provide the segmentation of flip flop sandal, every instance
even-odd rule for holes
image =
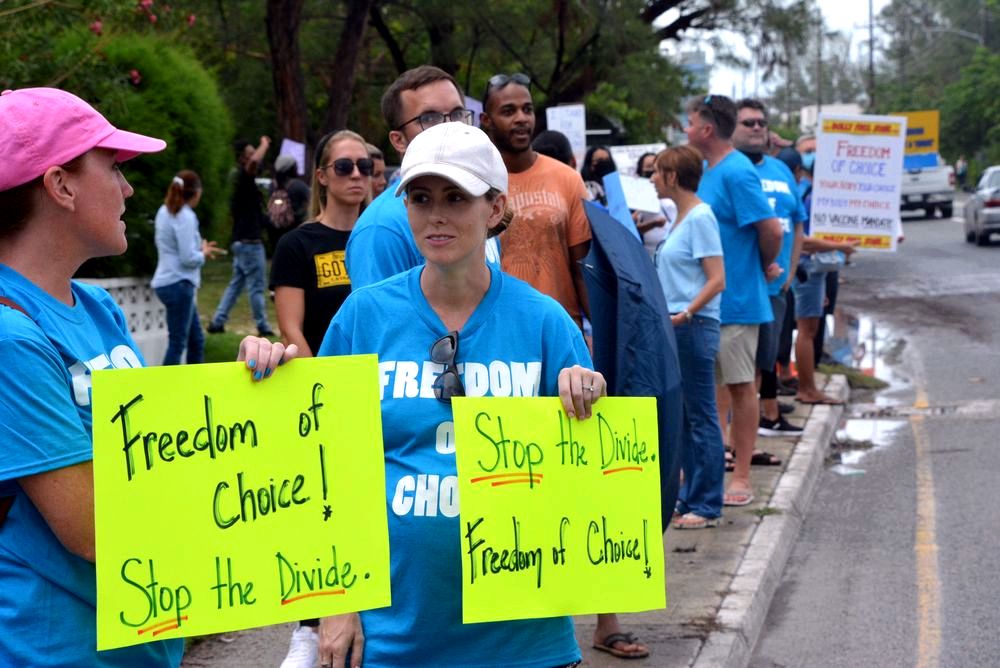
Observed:
[[[735,454],[732,448],[728,446],[724,446],[725,456],[725,472],[733,472],[735,468]]]
[[[692,512],[685,514],[680,517],[675,519],[672,524],[673,528],[679,530],[688,530],[701,529],[715,527],[719,525],[719,518],[706,518]]]
[[[726,492],[724,495],[723,506],[745,506],[751,504],[754,500],[754,496],[752,492],[748,490],[742,490],[744,491]]]
[[[753,453],[751,460],[751,465],[762,466],[779,466],[783,463],[780,459],[771,453],[764,451]]]
[[[612,633],[607,636],[599,643],[594,643],[593,648],[600,651],[606,652],[618,658],[625,659],[641,659],[649,656],[649,650],[641,650],[631,653],[618,649],[613,646],[617,643],[632,644],[639,644],[639,640],[631,633]]]

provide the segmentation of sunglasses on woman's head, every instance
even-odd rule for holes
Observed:
[[[374,161],[369,158],[362,158],[355,161],[348,158],[340,158],[324,166],[323,169],[333,167],[335,174],[340,177],[347,177],[353,174],[356,165],[359,172],[362,176],[372,176],[374,169]]]
[[[430,357],[432,362],[446,366],[445,370],[435,381],[432,386],[436,399],[444,403],[450,403],[452,398],[458,396],[465,396],[465,389],[459,374],[455,362],[458,350],[458,339],[459,335],[457,331],[452,331],[435,341],[430,348]]]

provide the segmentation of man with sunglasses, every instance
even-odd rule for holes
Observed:
[[[750,504],[754,498],[750,480],[750,466],[759,420],[759,407],[755,381],[757,344],[760,325],[774,319],[767,293],[765,270],[776,271],[772,266],[781,248],[782,236],[781,225],[766,197],[754,166],[746,156],[734,150],[731,140],[737,121],[736,104],[726,96],[709,95],[693,99],[688,105],[686,133],[690,144],[701,151],[706,160],[706,168],[697,192],[698,197],[710,205],[719,223],[727,287],[721,298],[721,342],[716,367],[716,376],[720,424],[724,425],[728,406],[733,408],[728,440],[735,453],[735,469],[724,498],[724,505],[741,506]]]
[[[347,245],[346,263],[354,290],[375,283],[424,263],[410,230],[403,196],[395,193],[395,178],[383,192],[368,205],[358,221]],[[404,72],[386,90],[381,101],[381,111],[389,129],[389,140],[402,159],[411,141],[424,130],[445,122],[472,123],[473,113],[464,107],[464,95],[454,77],[437,67],[425,65]],[[495,239],[488,239],[486,251],[487,264],[500,265],[499,246]]]
[[[764,436],[796,436],[802,433],[802,428],[788,422],[780,413],[777,401],[777,380],[775,366],[782,329],[786,321],[787,296],[794,277],[803,241],[803,224],[807,216],[798,193],[795,177],[784,163],[768,154],[770,141],[766,108],[759,100],[748,98],[738,102],[737,124],[733,136],[734,146],[751,160],[758,174],[761,185],[782,227],[782,245],[776,262],[782,273],[768,281],[767,291],[774,319],[760,325],[757,353],[758,375],[760,382],[761,415],[757,434]],[[781,463],[772,454],[754,451],[751,464],[774,465]]]
[[[501,153],[509,174],[509,204],[516,214],[515,222],[503,235],[501,241],[503,269],[557,300],[580,326],[589,309],[579,261],[587,254],[592,233],[581,202],[589,197],[580,175],[567,165],[536,152],[532,147],[535,124],[535,115],[528,76],[521,74],[497,74],[488,81],[483,98],[483,112],[480,118],[481,126]]]

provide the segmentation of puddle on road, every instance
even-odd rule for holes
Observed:
[[[895,413],[894,409],[911,404],[911,383],[902,370],[902,357],[907,341],[887,326],[868,316],[860,315],[838,308],[833,316],[827,318],[826,352],[840,364],[887,382],[890,387],[876,392],[869,390],[852,390],[852,403],[868,403],[869,410],[865,411],[862,417],[848,417],[836,433],[829,459],[831,471],[844,476],[864,475],[863,460],[869,453],[894,444],[899,431],[908,421]],[[846,414],[853,415],[850,404]]]

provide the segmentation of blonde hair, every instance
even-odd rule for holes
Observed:
[[[314,162],[314,168],[312,177],[309,219],[313,220],[318,219],[326,205],[326,189],[318,179],[318,173],[321,167],[326,165],[333,146],[345,140],[353,140],[365,147],[366,155],[368,151],[368,142],[358,133],[346,129],[327,134],[318,142]],[[362,205],[362,210],[370,201],[370,188],[369,193]]]

